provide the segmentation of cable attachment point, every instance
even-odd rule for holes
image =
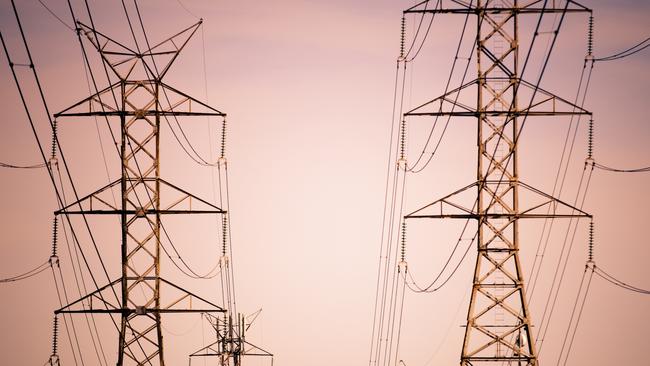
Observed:
[[[594,225],[593,221],[590,222],[589,231],[589,240],[588,259],[588,263],[594,263],[594,257],[593,259],[594,251]]]
[[[403,119],[400,126],[400,153],[398,163],[398,167],[401,169],[406,170],[407,165],[406,156],[406,121]]]
[[[401,231],[401,260],[398,265],[398,272],[402,273],[402,270],[405,274],[407,271],[407,264],[405,256],[406,254],[406,222],[404,221],[402,222]]]
[[[400,47],[400,52],[399,61],[403,61],[405,58],[404,54],[405,50],[405,25],[406,19],[405,21],[405,17],[403,14],[401,21],[401,26]]]
[[[52,253],[49,260],[50,264],[50,265],[59,263],[57,252],[58,244],[58,216],[55,215],[53,221],[53,227],[52,231],[53,235],[52,244]]]

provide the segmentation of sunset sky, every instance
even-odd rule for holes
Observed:
[[[232,2],[209,0],[138,1],[149,39],[155,44],[203,18],[203,24],[165,78],[165,82],[228,114],[227,150],[234,265],[238,310],[248,315],[262,309],[246,339],[275,354],[274,365],[367,365],[369,360],[387,164],[391,130],[396,61],[399,51],[401,14],[415,1],[364,0]],[[595,162],[624,170],[650,166],[650,125],[645,108],[650,100],[650,49],[625,59],[595,63],[584,107],[595,114]],[[650,245],[645,229],[650,217],[650,173],[618,173],[594,170],[583,210],[595,215],[595,263],[622,281],[646,289],[650,289]],[[594,276],[568,365],[642,364],[650,336],[650,296],[624,291]],[[0,279],[22,273],[47,260],[51,252],[53,211],[58,208],[46,169],[0,169],[1,237]],[[408,366],[458,364],[475,255],[474,249],[442,290],[429,294],[406,293],[400,358]],[[78,38],[35,0],[19,0],[16,5],[51,114],[60,111],[90,95]],[[50,270],[30,279],[0,284],[0,351],[5,365],[42,365],[50,357],[53,310],[60,308]],[[476,120],[467,119],[451,123],[438,153],[423,173],[409,177],[405,203],[407,213],[472,182],[476,176]],[[60,118],[58,135],[80,195],[85,195],[119,177],[119,161],[105,123],[88,118]],[[405,110],[442,95],[462,25],[462,16],[442,15],[436,17],[419,57],[407,66]],[[594,55],[599,58],[620,52],[650,37],[650,2],[639,0],[580,2],[595,11]],[[550,194],[568,127],[568,117],[528,122],[520,140],[520,179]],[[0,62],[0,96],[5,117],[0,128],[0,162],[24,166],[42,162],[4,52]],[[574,100],[586,52],[588,15],[567,15],[541,85],[569,100]],[[556,364],[587,256],[587,222],[581,220],[540,359],[543,365]],[[459,223],[420,221],[408,241],[409,270],[420,283],[431,281],[448,255],[458,235]],[[215,201],[214,170],[191,161],[165,127],[161,132],[161,173],[164,179],[209,200]],[[169,224],[183,258],[204,273],[218,260],[219,246],[214,222],[205,219],[180,221],[172,217]],[[187,364],[187,355],[212,341],[213,333],[198,315],[182,315],[164,324],[167,365]],[[129,46],[133,43],[121,1],[88,1],[97,29]],[[568,223],[558,221],[551,237],[546,266],[542,268],[538,293],[529,300],[535,335]],[[197,118],[182,120],[186,134],[199,153],[213,161],[218,156],[220,119]],[[91,219],[112,279],[119,275],[119,222],[115,219]],[[15,67],[42,142],[49,151],[51,131],[29,68]],[[573,203],[587,152],[587,119],[581,120],[561,199]],[[1,0],[0,29],[14,64],[28,64],[10,1]],[[163,257],[162,274],[215,301],[220,298],[219,280],[189,280]],[[528,222],[521,227],[521,258],[527,280],[542,226]],[[425,119],[409,126],[408,161],[417,159],[431,122]],[[80,298],[70,271],[70,258],[60,232],[59,253],[70,299]],[[100,331],[109,365],[116,361],[117,332],[100,320]],[[73,24],[66,0],[42,0],[64,23]],[[521,17],[521,49],[527,49],[536,16]],[[73,365],[64,327],[58,339],[62,365]],[[526,76],[534,81],[542,64],[543,41]],[[72,0],[73,9],[83,24],[90,22],[83,1]],[[406,25],[407,44],[411,41],[420,17],[409,14]],[[86,365],[99,364],[86,339],[81,341]],[[107,86],[95,53],[91,56],[100,88]],[[91,263],[101,269],[86,240]],[[463,48],[467,56],[472,36],[468,36]],[[269,365],[256,358],[245,364]],[[128,11],[134,16],[133,0],[128,0]],[[476,72],[473,59],[469,71],[474,79]],[[80,316],[79,329],[88,329]]]

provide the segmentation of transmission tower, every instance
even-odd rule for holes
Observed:
[[[117,365],[165,365],[161,315],[173,313],[213,313],[226,312],[223,308],[164,279],[161,275],[160,262],[162,215],[201,214],[225,215],[224,210],[162,179],[160,175],[160,136],[161,120],[186,116],[214,116],[225,118],[225,114],[165,84],[162,80],[182,50],[200,26],[199,22],[145,51],[136,51],[79,22],[77,30],[83,33],[100,54],[103,63],[117,78],[116,82],[55,115],[55,117],[100,117],[119,121],[119,153],[121,160],[121,174],[120,178],[56,212],[59,215],[118,215],[121,225],[121,277],[55,312],[58,313],[108,313],[111,317],[119,315],[119,345]],[[121,199],[118,205],[111,204],[110,192],[115,188],[121,192]]]
[[[522,14],[533,14],[542,17],[547,14],[559,14],[563,18],[567,13],[588,12],[592,11],[572,1],[516,1],[501,0],[453,1],[440,1],[431,9],[425,0],[403,13],[460,14],[476,16],[476,54],[478,78],[405,113],[405,117],[428,116],[466,117],[477,118],[478,159],[475,182],[456,191],[405,216],[405,218],[440,218],[473,219],[477,221],[477,256],[460,363],[460,365],[496,364],[537,365],[538,361],[519,254],[519,220],[537,218],[586,217],[590,215],[519,180],[517,147],[522,126],[529,117],[544,116],[591,115],[588,111],[539,87],[539,82],[531,83],[521,78],[519,47],[519,19]],[[475,107],[459,98],[463,92],[476,100]],[[527,201],[523,206],[520,202],[520,196]],[[469,208],[466,202],[475,202]]]
[[[255,318],[254,318],[248,323],[243,315],[239,313],[237,322],[235,323],[230,315],[224,313],[222,318],[208,314],[206,316],[216,334],[216,341],[190,354],[190,366],[192,358],[198,358],[213,357],[218,359],[218,365],[223,366],[241,366],[244,358],[250,356],[257,357],[271,357],[271,366],[273,354],[247,341],[245,335]],[[260,313],[257,311],[255,317]]]

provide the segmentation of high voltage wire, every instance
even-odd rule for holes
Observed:
[[[39,148],[44,164],[50,163],[45,156],[41,142],[34,125],[29,108],[25,100],[21,86],[16,75],[3,36],[2,38],[3,48],[7,57],[14,79],[17,88],[35,138]],[[43,92],[31,55],[22,27],[17,10],[12,0],[12,5],[27,55],[30,61],[31,68],[39,93],[41,101],[45,109],[48,120],[53,131],[55,130]],[[50,179],[55,191],[56,197],[60,207],[64,207],[65,205],[58,188],[55,182],[52,169],[48,165],[48,172]],[[64,154],[59,145],[60,155],[66,168],[66,172],[70,179],[70,173],[67,167]],[[87,222],[84,215],[84,221],[96,250],[97,247]],[[54,141],[58,146],[59,142],[54,133]],[[98,286],[94,277],[91,272],[91,277],[96,286]],[[84,254],[82,256],[88,267],[88,263]],[[70,319],[71,325],[74,331],[74,322]],[[76,190],[73,184],[73,190],[76,196]],[[102,260],[100,255],[99,259]]]
[[[571,130],[574,123],[573,116],[571,116],[557,170],[551,195],[555,197],[556,191],[559,198],[561,197],[566,180],[569,167],[569,163],[573,154],[578,129],[580,122],[580,115],[578,118],[571,143],[568,143],[571,134]],[[535,259],[531,268],[530,277],[532,281],[529,295],[531,299],[533,296],[548,243],[550,238],[550,234],[553,227],[554,219],[545,219],[539,241],[537,246]],[[589,69],[587,80],[583,92],[581,92],[585,74],[586,62],[584,62],[583,67],[574,102],[575,105],[582,94],[582,101],[579,107],[583,107],[589,86],[593,67]],[[584,168],[583,173],[576,195],[575,202],[577,201],[584,175]],[[548,224],[548,233],[545,241],[543,239]],[[564,171],[562,174],[562,166],[565,166]],[[542,247],[543,240],[545,245]],[[547,211],[550,212],[550,206]],[[534,271],[537,267],[537,272]],[[540,247],[542,250],[540,254]]]
[[[540,330],[536,342],[540,343],[537,355],[541,354],[543,341],[546,335],[564,277],[564,275],[575,237],[577,226],[577,222],[574,228],[574,232],[565,255],[564,255],[571,226],[574,218],[570,218],[560,256],[554,274],[553,281],[544,308]],[[565,181],[574,147],[581,116],[578,116],[578,120],[574,132],[572,141],[567,154],[568,141],[573,123],[573,117],[572,115],[569,125],[555,179],[552,195],[555,195],[556,189],[558,189],[558,180],[560,181],[558,193],[561,196]],[[541,270],[544,257],[553,227],[554,219],[545,219],[537,249],[537,253],[531,270],[532,286],[529,292],[529,298],[532,304],[532,299]],[[581,93],[582,95],[582,100],[579,107],[584,105],[590,82],[593,66],[590,68],[583,92],[581,92],[587,62],[585,59],[574,103],[576,106]],[[575,207],[581,194],[584,175],[588,164],[585,164],[578,187],[574,203]],[[544,317],[548,309],[550,296],[552,295],[557,280],[557,285],[553,302],[548,318]],[[593,168],[589,170],[589,177],[583,195],[582,204],[577,208],[582,209],[587,192]],[[558,281],[557,277],[558,271],[563,259],[564,259],[564,266],[562,270],[562,274]],[[548,229],[548,233],[543,248],[542,243],[548,222],[550,222]],[[559,179],[563,164],[565,166],[561,181]],[[566,164],[562,163],[565,159],[566,154]],[[539,249],[542,248],[541,255]],[[591,32],[589,37],[591,40]]]
[[[74,28],[64,21],[54,12],[41,0],[38,0],[38,1],[47,11],[50,14],[64,26],[69,29],[69,30],[74,32],[75,30]]]
[[[433,150],[422,167],[415,169],[418,164],[425,154],[438,121],[439,116],[436,116],[425,143],[420,154],[413,165],[408,170],[409,172],[418,173],[424,170],[432,160],[442,142],[450,122],[451,116],[448,117],[444,127]],[[456,64],[459,59],[459,54],[466,30],[470,14],[468,13],[465,18],[452,65],[443,94],[444,96],[448,93],[452,78],[455,70]],[[460,82],[460,86],[464,85],[465,79],[469,70],[470,62],[476,46],[476,42],[472,42],[472,46],[469,54],[463,75]],[[452,108],[452,113],[455,108],[455,104],[460,96],[460,90],[456,95]],[[474,0],[471,0],[469,6],[471,6]],[[442,109],[442,104],[439,110],[440,112]],[[482,19],[478,22],[482,24]],[[421,41],[423,45],[425,40]]]
[[[596,163],[594,163],[594,167],[598,168],[599,169],[612,172],[627,173],[629,173],[650,172],[650,166],[640,168],[628,169],[614,168],[606,166],[602,164]]]
[[[49,258],[48,260],[41,264],[23,273],[16,275],[4,278],[0,278],[0,283],[6,283],[19,281],[27,279],[36,276],[49,268],[50,264]]]
[[[385,324],[386,320],[390,321],[393,308],[387,309],[387,305],[394,303],[394,297],[396,273],[393,273],[391,282],[389,278],[390,271],[393,256],[392,249],[398,194],[398,184],[401,175],[402,199],[405,186],[406,174],[400,174],[401,169],[393,164],[392,157],[397,151],[399,143],[392,132],[391,134],[387,172],[384,211],[384,216],[382,224],[382,239],[379,263],[377,289],[375,300],[375,311],[373,325],[373,335],[371,343],[371,355],[369,359],[369,364],[376,364],[383,359],[384,363],[388,363],[388,348],[381,344],[388,341],[388,337],[384,339],[384,332],[390,328],[390,324]],[[401,63],[397,61],[394,98],[391,128],[394,133],[395,119],[402,115],[405,85],[406,63],[401,74],[403,79],[399,80]],[[389,297],[388,293],[389,283],[391,283],[391,293]],[[389,348],[392,348],[392,340]]]
[[[569,256],[571,252],[577,230],[577,222],[574,226],[573,232],[570,240],[568,240],[571,229],[571,221],[565,235],[560,257],[555,268],[552,285],[545,304],[540,325],[540,333],[537,340],[540,343],[538,352],[541,354],[543,344],[546,334],[551,323],[551,319],[554,312],[557,301],[568,263]],[[581,209],[584,204],[591,179],[593,169],[590,168],[581,203],[578,208]],[[567,243],[567,240],[569,245],[566,254],[563,266],[559,278],[557,277],[562,261],[562,254]],[[553,287],[555,284],[557,280],[557,285],[555,295],[553,295]],[[547,310],[549,315],[546,318]]]
[[[593,267],[588,264],[585,267],[579,287],[566,330],[556,365],[559,366],[564,354],[564,361],[563,366],[567,363],[573,343],[584,308],[589,291],[593,275],[594,274]],[[586,287],[583,293],[583,286],[582,288],[587,272],[590,271]],[[566,354],[564,352],[565,348],[567,349]],[[571,331],[572,327],[574,331]],[[572,336],[569,336],[570,332]],[[574,318],[576,319],[574,323]]]
[[[594,264],[593,269],[596,275],[597,275],[606,281],[616,286],[629,291],[646,295],[650,295],[650,289],[644,289],[634,286],[628,284],[620,280],[606,272],[601,268]]]
[[[393,174],[394,180],[392,185],[393,191],[390,207],[390,213],[386,216],[388,200],[385,201],[384,216],[384,226],[388,218],[389,225],[386,245],[386,256],[385,258],[380,255],[380,268],[381,270],[382,257],[385,264],[384,271],[380,270],[378,274],[378,286],[381,278],[385,279],[382,291],[377,290],[375,304],[375,313],[373,325],[373,339],[371,343],[371,355],[369,363],[375,365],[383,359],[385,364],[389,365],[393,349],[392,335],[394,331],[395,321],[395,307],[398,299],[396,295],[397,287],[396,276],[399,277],[397,271],[393,271],[390,296],[386,298],[388,287],[389,270],[392,256],[390,256],[393,238],[393,230],[396,199],[398,177],[402,169],[398,169]],[[402,84],[399,102],[397,104],[397,82],[400,72],[400,60],[398,60],[396,75],[395,94],[395,101],[393,107],[393,118],[395,118],[396,106],[399,106],[398,116],[402,115],[404,99],[404,88],[407,62],[404,62],[404,70],[402,73]],[[388,193],[391,168],[391,159],[393,146],[393,133],[391,133],[391,139],[387,177],[386,196],[386,200],[388,197]],[[391,309],[387,313],[389,332],[384,340],[387,346],[382,346],[382,336],[384,335],[386,303],[387,299]],[[402,191],[406,186],[406,164],[403,165],[403,173]],[[404,198],[404,192],[402,192],[400,200],[400,208],[403,204]],[[377,312],[377,306],[380,301],[382,305],[379,315]],[[382,232],[383,239],[386,232],[385,226]],[[401,335],[401,322],[397,333]],[[395,347],[399,348],[399,339],[398,337]],[[407,287],[407,281],[404,277],[404,286]],[[382,348],[384,348],[384,353],[382,357],[381,353]],[[393,122],[392,127],[394,132],[395,121]],[[398,217],[402,217],[401,209]],[[384,246],[382,238],[382,252]],[[375,352],[373,361],[373,348]],[[381,292],[381,300],[378,299]]]
[[[625,50],[612,55],[606,56],[607,57],[594,58],[593,61],[612,61],[624,58],[635,54],[645,49],[650,46],[650,36],[642,41],[635,45]]]
[[[433,22],[435,18],[435,14],[432,15],[428,25],[425,33],[419,46],[414,55],[410,58],[408,58],[412,51],[420,31],[426,13],[422,13],[419,23],[411,44],[408,50],[404,56],[404,61],[410,62],[414,60],[419,54],[423,47],[430,32]],[[439,7],[441,3],[441,0],[437,0],[436,5],[433,7],[435,8]],[[428,6],[429,2],[430,1],[426,0],[424,9],[426,10]]]
[[[19,169],[34,169],[43,168],[47,166],[49,164],[45,163],[42,163],[26,165],[9,164],[9,163],[0,162],[0,167],[6,168]]]

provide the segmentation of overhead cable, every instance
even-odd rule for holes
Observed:
[[[631,56],[645,49],[650,46],[650,37],[649,37],[644,39],[644,40],[625,50],[609,56],[597,58],[594,59],[594,61],[612,61],[620,59]]]

